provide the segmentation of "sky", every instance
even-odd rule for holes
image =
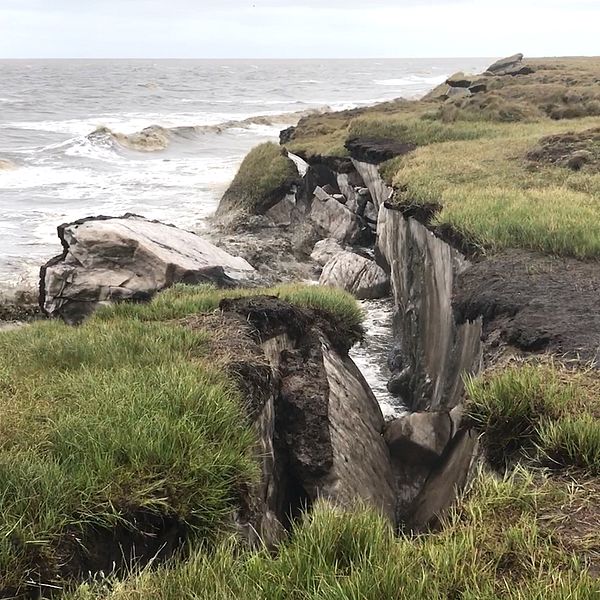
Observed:
[[[494,57],[522,52],[528,56],[600,55],[600,0],[204,0],[0,0],[0,58],[300,58],[411,57]]]

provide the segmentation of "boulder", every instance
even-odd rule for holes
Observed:
[[[69,323],[79,323],[101,304],[119,300],[149,300],[156,292],[179,282],[190,283],[211,282],[223,285],[235,285],[238,280],[246,278],[254,272],[253,268],[246,260],[231,255],[193,233],[136,215],[127,214],[121,217],[92,217],[59,226],[57,231],[63,247],[63,253],[42,266],[40,277],[40,305],[45,315],[62,318]]]
[[[512,69],[521,64],[524,56],[522,53],[517,53],[517,54],[498,60],[488,67],[487,72],[490,73],[495,74],[503,72],[508,69]]]
[[[411,412],[388,423],[385,433],[385,438],[394,460],[424,464],[431,464],[441,457],[452,436],[453,430],[453,420],[448,412]]]
[[[344,251],[344,249],[337,240],[331,238],[327,238],[317,242],[315,245],[311,254],[311,259],[324,267],[334,256]]]
[[[472,82],[472,78],[467,77],[463,72],[458,72],[453,75],[446,80],[447,84],[452,87],[465,88],[469,88]]]
[[[314,189],[314,197],[311,205],[310,214],[310,219],[329,237],[333,238],[342,243],[354,243],[359,239],[361,232],[360,221],[356,214],[351,210],[326,193],[322,188],[318,187]]]
[[[520,53],[500,60],[490,66],[486,72],[486,74],[499,76],[510,75],[512,76],[530,74],[534,72],[534,69],[529,66],[522,64],[523,54]]]
[[[447,98],[452,99],[461,98],[465,98],[471,96],[471,93],[469,89],[464,87],[449,87],[446,94]]]
[[[485,92],[487,91],[487,84],[482,82],[476,82],[468,88],[471,93],[471,94],[475,94]]]
[[[293,192],[288,194],[277,204],[269,209],[264,215],[268,217],[277,225],[284,226],[289,226],[292,222],[294,212],[296,208],[296,196]]]
[[[383,269],[373,261],[352,252],[344,251],[333,256],[325,266],[318,284],[339,287],[353,294],[359,299],[371,299],[385,297],[389,292],[389,278]]]
[[[456,434],[446,448],[440,462],[429,475],[421,491],[414,502],[411,510],[405,521],[413,531],[423,531],[438,525],[441,519],[456,501],[464,489],[469,480],[473,465],[477,457],[478,449],[478,435],[473,431],[464,428]]]
[[[344,202],[353,212],[357,212],[357,195],[355,187],[352,184],[350,176],[347,174],[341,174],[341,173],[337,175],[337,180],[339,188],[341,192],[344,196],[346,198],[346,202]]]

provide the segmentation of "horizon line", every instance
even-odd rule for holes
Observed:
[[[417,59],[438,60],[473,59],[492,59],[501,55],[470,55],[468,56],[356,56],[346,57],[332,56],[312,57],[308,56],[286,57],[195,57],[188,56],[172,57],[146,57],[124,56],[120,57],[100,56],[70,56],[30,57],[0,57],[0,61],[22,61],[31,60],[35,61],[54,60],[145,60],[149,61],[168,60],[176,60],[237,61],[278,61],[285,60],[289,61],[312,60],[413,60]],[[526,59],[596,58],[600,58],[600,55],[588,54],[579,55],[525,56]]]

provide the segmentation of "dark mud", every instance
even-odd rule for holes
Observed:
[[[550,352],[559,357],[584,363],[594,362],[600,367],[600,263],[593,261],[582,262],[574,259],[549,257],[528,251],[510,250],[474,264],[459,277],[454,303],[457,320],[462,322],[482,316],[484,320],[484,336],[489,352],[493,353],[506,345],[528,352]]]
[[[345,144],[353,159],[373,164],[379,164],[393,158],[407,154],[415,150],[417,146],[412,143],[399,141],[394,139],[362,138],[351,138]]]

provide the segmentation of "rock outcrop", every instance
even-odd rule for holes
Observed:
[[[121,300],[149,300],[156,292],[179,282],[190,283],[210,282],[230,286],[250,276],[255,269],[243,259],[233,256],[192,233],[135,215],[120,217],[91,217],[57,227],[64,252],[42,267],[40,277],[40,306],[47,316],[63,318],[67,323],[79,323],[102,303]]]
[[[361,234],[361,224],[356,214],[321,188],[317,187],[314,191],[314,198],[311,205],[310,214],[310,218],[323,232],[323,236],[332,238],[341,243],[347,243],[351,244],[357,242]]]
[[[523,65],[523,53],[519,53],[508,57],[504,58],[497,61],[488,67],[486,74],[498,76],[509,75],[521,75],[533,73],[533,69],[527,65]]]
[[[336,240],[331,238],[327,238],[317,242],[315,245],[311,254],[311,259],[313,260],[322,266],[324,266],[336,255],[344,251],[343,246]]]
[[[447,84],[452,87],[465,88],[470,88],[473,78],[464,74],[463,72],[459,72],[454,74],[446,80]]]
[[[352,252],[343,251],[334,255],[325,265],[318,284],[339,287],[351,293],[358,299],[372,299],[385,297],[389,292],[389,277],[381,267],[374,261]]]

